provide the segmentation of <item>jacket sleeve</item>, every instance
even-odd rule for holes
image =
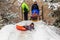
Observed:
[[[38,11],[39,9],[38,4],[37,6]]]
[[[34,6],[35,5],[32,5],[31,10],[32,11]]]
[[[24,4],[22,2],[21,9],[22,7],[22,12],[24,12]]]
[[[29,8],[27,4],[25,4],[26,7],[29,12]]]

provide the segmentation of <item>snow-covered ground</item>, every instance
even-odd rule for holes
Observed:
[[[60,2],[56,3],[49,3],[48,1],[48,8],[51,9],[53,8],[53,10],[57,10],[60,6]]]
[[[60,35],[56,34],[53,30],[52,31],[50,27],[53,27],[51,25],[49,28],[49,26],[42,21],[34,22],[33,21],[35,28],[35,30],[31,31],[21,31],[16,29],[16,25],[18,24],[19,25],[30,25],[28,24],[32,23],[32,21],[24,21],[20,22],[14,25],[12,24],[4,26],[0,31],[0,40],[60,40]]]

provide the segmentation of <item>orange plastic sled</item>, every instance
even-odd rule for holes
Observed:
[[[26,31],[26,28],[22,27],[24,26],[16,25],[16,28],[17,30]]]

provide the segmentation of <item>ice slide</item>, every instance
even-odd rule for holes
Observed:
[[[48,25],[43,22],[44,21],[33,22],[35,27],[35,30],[31,31],[20,31],[16,29],[16,25],[18,24],[19,25],[27,25],[25,24],[30,25],[28,24],[32,23],[32,21],[24,21],[20,22],[14,25],[12,24],[4,26],[0,31],[0,40],[60,40],[60,36],[50,29]]]

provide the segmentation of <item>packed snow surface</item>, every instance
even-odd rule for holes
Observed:
[[[28,24],[32,23],[32,21],[23,21],[21,22],[20,22],[16,24],[12,25],[14,24],[7,25],[3,27],[0,31],[0,40],[60,40],[60,36],[53,31],[49,28],[49,25],[45,24],[43,21],[33,22],[34,23],[35,30],[29,31],[21,31],[16,29],[16,25],[30,25]],[[52,27],[51,25],[50,27]]]

